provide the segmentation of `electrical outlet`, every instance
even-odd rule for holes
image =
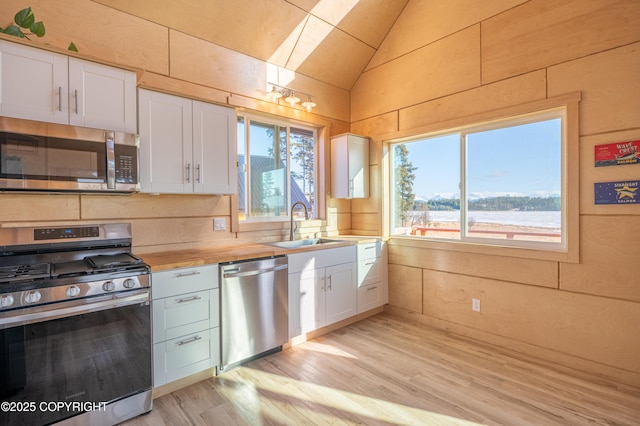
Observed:
[[[214,231],[222,231],[226,230],[226,218],[214,218]]]
[[[476,312],[480,312],[481,308],[480,307],[480,299],[473,298],[472,301],[472,310]]]

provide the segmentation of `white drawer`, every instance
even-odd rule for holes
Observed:
[[[375,258],[380,257],[381,247],[382,242],[374,242],[370,243],[363,243],[357,245],[357,260],[371,259]]]
[[[205,331],[184,336],[154,345],[154,388],[162,385],[219,365],[220,361],[219,336],[219,326]]]
[[[357,266],[358,287],[369,285],[378,282],[382,280],[381,272],[381,268],[382,262],[378,258],[359,260]]]
[[[153,311],[153,341],[156,343],[199,331],[219,326],[219,289],[183,294],[152,301]]]
[[[163,298],[177,295],[211,289],[219,287],[218,268],[218,264],[187,268],[183,268],[157,272],[152,273],[152,282],[151,286],[153,299]]]
[[[379,307],[383,304],[382,293],[382,285],[379,283],[358,288],[358,292],[357,296],[358,300],[358,307],[357,312],[360,313]]]

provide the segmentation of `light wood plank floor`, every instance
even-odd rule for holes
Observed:
[[[640,389],[618,385],[580,373],[557,369],[537,359],[505,351],[479,342],[421,326],[406,323],[388,314],[380,314],[284,351],[252,362],[207,380],[156,399],[153,412],[127,422],[126,426],[145,425],[352,425],[469,425],[478,424],[533,425],[640,425]]]

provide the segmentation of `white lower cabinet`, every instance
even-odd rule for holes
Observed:
[[[356,253],[354,246],[296,253],[288,255],[289,267],[289,328],[290,338],[303,334],[350,317],[357,313]]]
[[[153,273],[152,280],[154,387],[157,387],[219,365],[220,361],[219,286],[218,265],[208,265],[200,267],[177,269]]]
[[[378,307],[388,303],[388,278],[387,255],[386,244],[381,241],[371,242],[358,244],[357,249],[357,280],[358,284],[357,299],[357,313],[361,313]]]

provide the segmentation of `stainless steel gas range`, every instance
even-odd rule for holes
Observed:
[[[149,266],[131,253],[132,237],[129,223],[55,227],[0,228],[0,403],[0,425],[36,425],[60,422],[72,424],[112,425],[151,410],[152,364],[151,346]]]

